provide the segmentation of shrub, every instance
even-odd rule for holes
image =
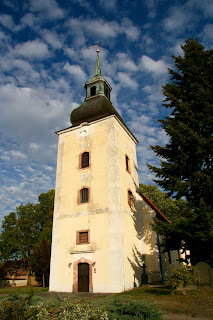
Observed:
[[[90,320],[161,320],[161,315],[156,306],[150,303],[142,301],[136,301],[122,296],[115,298],[107,298],[101,301],[97,301],[92,303],[86,302],[80,302],[78,303],[65,300],[56,304],[48,304],[40,303],[37,305],[29,305],[30,300],[26,298],[27,299],[20,298],[13,296],[4,299],[1,306],[0,315],[0,320],[43,320],[80,320],[78,319]]]
[[[21,299],[16,296],[9,296],[9,297],[3,300],[2,302],[0,316],[0,320],[7,320],[11,319],[16,320],[21,320],[25,319],[24,315],[25,311],[25,302],[21,297]]]
[[[158,309],[155,304],[144,301],[138,301],[127,298],[123,296],[118,296],[120,297],[112,298],[106,298],[104,301],[104,305],[107,310],[108,310],[110,320],[114,319],[123,320],[131,319],[138,320],[158,320],[162,319],[161,313]]]
[[[192,266],[187,266],[182,264],[178,267],[174,269],[173,270],[173,275],[166,280],[166,285],[172,287],[173,293],[177,287],[182,287],[183,293],[185,296],[186,292],[186,286],[189,285],[193,284],[198,281],[199,281],[198,272],[196,268]]]

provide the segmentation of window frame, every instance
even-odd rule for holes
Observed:
[[[79,154],[79,169],[83,169],[82,170],[86,169],[91,168],[91,152],[87,150],[83,151],[83,152]],[[84,153],[88,153],[89,155],[89,162],[87,167],[82,167],[82,157]]]
[[[132,192],[129,188],[127,191],[127,199],[128,205],[131,210],[131,211],[136,212],[135,204],[134,201],[134,197]],[[132,200],[130,200],[130,196],[129,195],[133,196],[132,197]]]
[[[84,186],[80,188],[78,192],[78,202],[77,200],[78,204],[83,205],[81,204],[86,204],[90,203],[90,187],[86,186]],[[88,191],[88,201],[86,202],[81,202],[81,192],[83,189],[87,189]]]
[[[90,230],[88,229],[84,230],[77,230],[76,233],[76,243],[77,245],[90,244]],[[80,233],[84,233],[87,232],[88,234],[88,242],[80,242]]]
[[[126,153],[125,156],[125,163],[126,171],[131,174],[130,157],[129,159],[129,157]]]

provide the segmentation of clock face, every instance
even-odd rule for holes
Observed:
[[[80,136],[83,137],[87,136],[89,132],[89,128],[84,126],[84,127],[81,128],[80,132]]]

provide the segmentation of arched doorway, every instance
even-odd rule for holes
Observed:
[[[87,263],[79,263],[78,266],[78,292],[89,292],[89,264]]]

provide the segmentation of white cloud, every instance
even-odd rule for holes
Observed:
[[[208,43],[206,44],[210,44],[212,47],[213,41],[213,24],[206,24],[204,27],[203,31],[202,31],[201,35],[204,41]]]
[[[28,26],[32,28],[39,29],[40,27],[39,28],[40,23],[40,19],[33,14],[32,13],[28,13],[24,15],[21,19],[20,27],[22,28],[26,28],[24,27]]]
[[[125,35],[126,35],[128,40],[132,41],[136,41],[139,37],[140,33],[140,29],[136,26],[133,25],[132,21],[126,18],[122,21],[122,30]]]
[[[208,17],[213,17],[213,4],[212,0],[189,0],[186,4],[189,6],[192,11],[194,9],[192,8],[197,8],[202,11],[205,16],[205,17],[210,18]]]
[[[72,48],[64,48],[64,51],[67,56],[75,60],[78,56],[78,53]]]
[[[13,20],[11,16],[7,14],[4,14],[0,15],[0,24],[2,24],[2,25],[10,30],[13,30],[14,29],[14,25]]]
[[[40,145],[38,143],[30,142],[29,144],[29,148],[32,150],[37,152],[40,148]]]
[[[28,81],[31,78],[36,80],[40,79],[40,77],[39,73],[34,70],[31,64],[30,64],[26,61],[20,59],[16,59],[12,61],[11,67],[12,67],[20,69],[22,71],[21,76],[25,76],[24,75],[28,77]]]
[[[66,63],[63,68],[65,70],[68,72],[72,75],[74,80],[76,80],[81,83],[85,82],[86,78],[86,74],[85,73],[81,68],[79,65],[71,65],[68,63]]]
[[[191,16],[190,11],[187,15],[186,12],[182,11],[181,8],[175,7],[172,11],[172,12],[164,21],[163,25],[164,29],[168,32],[172,32],[179,33],[183,31],[191,18]]]
[[[107,40],[113,39],[121,35],[125,34],[128,40],[134,41],[137,40],[140,34],[140,31],[138,27],[134,25],[132,21],[126,18],[119,23],[116,21],[109,21],[99,18],[100,19],[95,19],[75,18],[70,19],[68,24],[70,29],[70,31],[75,38],[78,45],[81,44],[81,45],[85,43],[86,36],[90,35],[94,38],[99,39],[99,38]]]
[[[16,45],[15,50],[15,52],[17,55],[26,57],[30,59],[34,59],[41,60],[48,58],[50,54],[47,45],[39,40],[35,40],[33,41],[28,41],[24,43]]]
[[[134,90],[136,90],[138,87],[138,85],[136,81],[130,78],[130,75],[126,73],[122,72],[118,72],[117,77],[119,82],[122,87],[125,87],[130,88]]]
[[[183,56],[183,51],[181,47],[182,44],[184,44],[184,40],[180,41],[178,41],[180,42],[175,45],[176,46],[171,47],[169,51],[170,51],[172,55],[179,56]]]
[[[60,49],[62,46],[61,42],[58,37],[57,33],[52,31],[46,30],[42,30],[41,33],[42,36],[46,42],[54,48],[56,49]]]
[[[32,140],[36,143],[35,138],[41,143],[43,136],[47,144],[49,139],[53,141],[54,124],[63,123],[64,112],[65,106],[61,101],[52,99],[47,95],[47,90],[39,88],[38,89],[22,88],[17,87],[13,84],[2,85],[0,89],[0,104],[1,108],[0,127],[3,132],[7,132],[7,137],[15,137],[19,143],[21,137],[22,144]],[[47,131],[51,124],[52,128],[51,138],[49,137],[50,133]]]
[[[129,57],[126,53],[118,53],[116,56],[116,61],[115,59],[114,66],[117,68],[122,69],[130,72],[134,72],[137,71],[137,67],[135,63]]]
[[[118,0],[106,0],[108,1],[104,0],[98,0],[99,4],[100,5],[106,9],[107,10],[112,10],[116,9],[117,1]]]
[[[148,11],[148,15],[150,18],[154,18],[156,15],[157,8],[158,2],[155,0],[145,0],[145,3],[147,7]]]
[[[10,154],[10,156],[14,157],[12,158],[23,160],[23,159],[26,160],[27,158],[27,156],[20,151],[17,151],[11,150],[9,154]]]
[[[115,38],[119,32],[119,25],[114,21],[111,22],[105,21],[102,19],[94,19],[90,21],[85,21],[84,25],[85,29],[85,31],[89,32],[92,34],[94,34],[99,37],[106,38]]]
[[[156,61],[147,56],[143,55],[141,58],[140,63],[140,67],[141,69],[152,73],[156,75],[160,75],[164,74],[168,72],[167,67],[168,69],[168,65],[167,65],[164,60],[160,60]]]
[[[30,3],[31,7],[31,11],[36,12],[40,12],[44,14],[45,14],[45,18],[54,19],[60,19],[64,17],[64,14],[62,9],[60,8],[55,0],[36,0],[31,0]]]

